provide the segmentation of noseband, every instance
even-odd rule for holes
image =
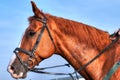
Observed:
[[[27,72],[29,68],[28,62],[27,63],[22,61],[22,60],[18,54],[18,52],[23,52],[21,53],[25,54],[29,56],[28,60],[29,62],[30,60],[33,64],[34,66],[34,62],[31,60],[34,59],[35,59],[38,65],[39,63],[35,55],[34,54],[39,44],[43,33],[45,29],[45,27],[51,40],[56,50],[56,47],[53,39],[49,29],[48,30],[47,23],[47,19],[46,18],[42,19],[37,17],[33,17],[38,21],[41,22],[43,25],[42,29],[41,29],[37,39],[32,50],[30,51],[20,48],[17,47],[14,51],[15,54],[20,62],[24,67]],[[39,57],[43,60],[45,58]]]

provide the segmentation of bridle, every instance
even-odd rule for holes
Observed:
[[[35,59],[38,65],[39,63],[34,53],[35,53],[36,50],[39,44],[43,33],[45,29],[46,29],[51,40],[54,46],[54,47],[56,51],[56,47],[53,39],[49,29],[48,30],[47,22],[47,18],[45,17],[42,19],[38,17],[35,17],[34,15],[34,19],[42,23],[43,24],[42,29],[41,28],[39,35],[38,33],[38,37],[36,41],[32,50],[30,51],[20,48],[17,47],[13,52],[14,52],[20,62],[24,67],[27,72],[29,69],[28,61],[31,61],[34,66],[34,61],[33,63],[32,59]],[[19,55],[18,52],[23,52],[21,53],[25,54],[29,56],[27,63],[22,61],[22,60]],[[40,56],[39,57],[43,60],[43,59],[45,59]]]

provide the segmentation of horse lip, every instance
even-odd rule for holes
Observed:
[[[26,78],[26,74],[25,76],[23,72],[20,72],[19,75],[15,74],[16,73],[11,73],[11,76],[16,79],[22,79]]]
[[[13,78],[19,79],[20,78],[21,78],[23,73],[18,75],[13,73],[14,74],[11,74]]]

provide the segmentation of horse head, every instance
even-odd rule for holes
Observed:
[[[34,16],[33,16],[29,18],[29,23],[30,21],[29,25],[24,34],[21,42],[19,47],[14,50],[14,54],[15,53],[10,62],[8,66],[8,71],[12,76],[12,77],[17,79],[20,78],[25,78],[27,74],[28,71],[32,69],[37,65],[43,60],[51,56],[52,56],[53,53],[55,53],[55,44],[54,44],[52,32],[51,33],[48,27],[47,20],[47,19],[43,12],[38,9],[35,3],[31,1],[33,13],[34,13]]]
[[[55,53],[61,56],[69,62],[74,68],[78,72],[87,80],[103,80],[103,78],[114,64],[114,63],[120,59],[120,45],[117,43],[113,45],[106,51],[103,49],[106,49],[106,46],[110,44],[111,43],[113,44],[111,40],[117,39],[115,38],[120,35],[120,31],[119,31],[113,35],[114,36],[109,37],[109,33],[106,32],[89,25],[88,25],[78,22],[71,20],[66,19],[48,14],[43,13],[41,10],[39,10],[34,2],[30,2],[32,3],[32,8],[34,15],[35,16],[30,17],[29,20],[29,25],[24,34],[19,47],[14,50],[14,54],[8,66],[8,70],[11,75],[16,79],[21,78],[25,78],[27,74],[27,72],[35,69],[34,67],[40,63],[42,61],[47,58],[51,56]],[[119,80],[120,72],[120,68],[111,79],[112,80]],[[103,55],[99,56],[99,54],[101,50],[103,54],[103,50],[104,50],[105,51]],[[91,64],[83,69],[82,69],[87,63]],[[79,71],[81,68],[82,70],[83,71]],[[98,57],[96,60],[96,56]],[[117,75],[118,77],[115,76]]]

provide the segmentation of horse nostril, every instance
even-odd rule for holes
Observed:
[[[14,74],[18,74],[16,71],[15,67],[13,66],[12,65],[10,69],[13,71]]]
[[[15,67],[14,69],[14,66],[10,66],[10,69],[14,71]]]
[[[15,67],[11,65],[10,67],[9,65],[8,72],[9,72],[13,74],[16,73],[15,68]]]
[[[11,68],[9,69],[14,70],[14,67],[12,66],[9,67]]]

